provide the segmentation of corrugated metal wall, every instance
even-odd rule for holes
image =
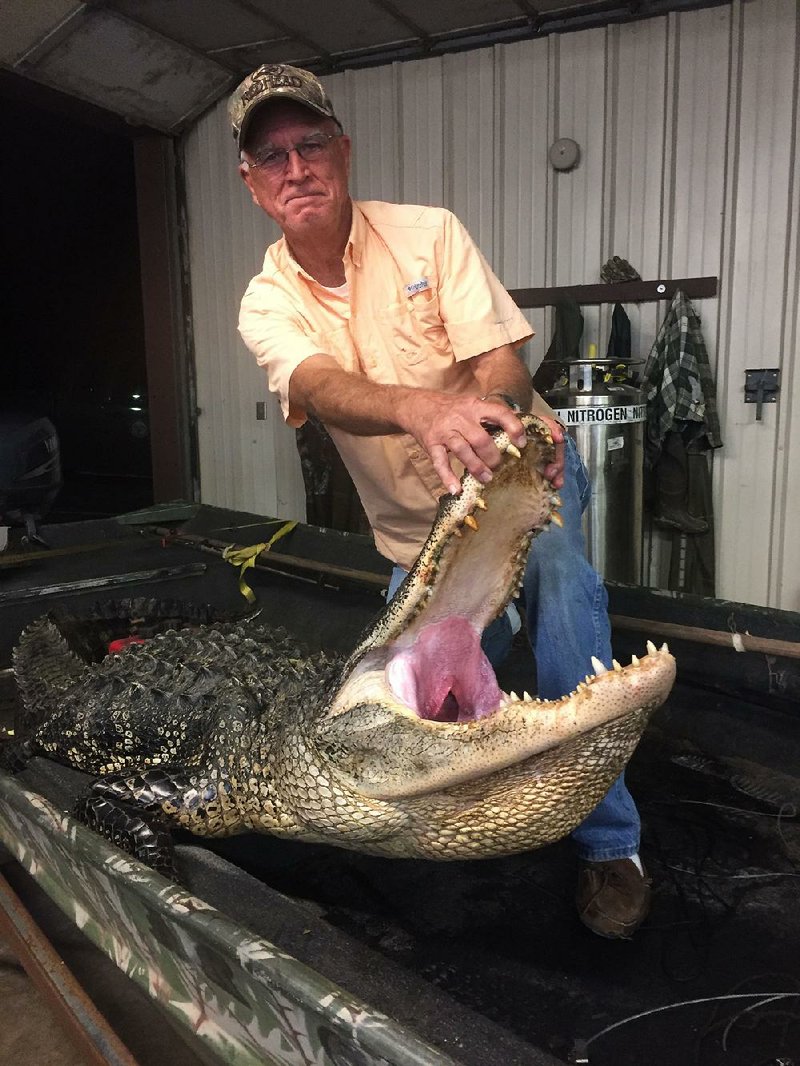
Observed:
[[[718,596],[800,610],[800,538],[793,527],[800,514],[800,486],[790,464],[800,465],[800,430],[792,425],[792,408],[800,399],[800,379],[795,371],[800,309],[798,294],[798,233],[800,226],[800,122],[798,88],[800,18],[796,0],[738,0],[725,6],[427,60],[335,75],[325,81],[355,146],[354,195],[447,205],[462,218],[509,288],[597,282],[601,265],[612,253],[627,257],[645,278],[718,275],[720,298],[696,302],[716,375],[725,444],[714,460],[714,494],[718,532]],[[282,426],[276,402],[270,401],[267,421],[255,421],[255,399],[265,396],[265,383],[235,334],[237,302],[275,230],[252,204],[238,176],[223,103],[185,137],[192,290],[199,401],[202,496],[205,502],[303,518],[303,493],[292,433]],[[756,422],[754,406],[743,404],[744,370],[751,367],[781,367],[781,401]],[[667,306],[629,306],[635,351],[645,358]],[[581,144],[581,164],[571,173],[555,173],[546,161],[549,144],[565,135]],[[612,309],[587,307],[585,339],[605,351]],[[541,359],[552,334],[548,311],[529,315],[538,333],[527,354],[533,365]],[[659,583],[659,554],[651,551],[650,583]]]

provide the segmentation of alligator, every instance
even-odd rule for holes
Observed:
[[[42,617],[24,632],[14,653],[14,666],[25,719],[35,724],[25,748],[97,777],[76,811],[83,820],[155,868],[171,871],[171,830],[179,827],[206,838],[255,831],[387,856],[448,860],[496,856],[533,849],[567,835],[599,802],[630,757],[653,711],[666,700],[675,679],[675,662],[666,645],[607,669],[598,659],[575,691],[554,702],[502,690],[480,647],[480,634],[517,593],[533,536],[560,522],[558,496],[543,474],[555,451],[550,430],[538,418],[523,415],[527,443],[519,450],[500,428],[491,431],[502,460],[487,486],[465,472],[459,494],[442,496],[431,533],[406,581],[347,659],[307,651],[290,635],[250,619],[164,631],[93,664],[77,651],[54,616]]]

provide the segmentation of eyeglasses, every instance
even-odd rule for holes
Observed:
[[[320,133],[310,135],[302,140],[287,148],[267,148],[256,154],[250,165],[271,174],[277,174],[283,171],[287,166],[290,153],[295,150],[303,161],[310,162],[320,159],[328,150],[331,142],[342,136],[342,132],[328,134]]]

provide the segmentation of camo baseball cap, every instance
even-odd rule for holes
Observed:
[[[341,124],[335,114],[330,99],[318,79],[307,70],[284,64],[264,64],[247,76],[237,88],[229,100],[228,111],[238,148],[243,148],[249,123],[257,108],[268,101],[287,99],[295,101],[326,117],[333,119],[341,128]]]

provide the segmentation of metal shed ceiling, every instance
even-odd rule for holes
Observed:
[[[0,66],[13,72],[113,112],[133,124],[177,134],[261,62],[292,62],[322,73],[393,60],[425,57],[456,50],[713,4],[714,0],[321,0],[131,0],[5,0],[0,11]]]

